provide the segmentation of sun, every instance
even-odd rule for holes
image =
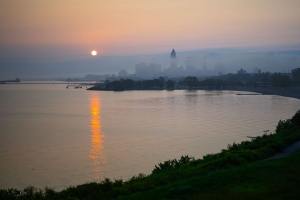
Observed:
[[[97,55],[97,51],[93,50],[91,53],[92,56],[96,56]]]

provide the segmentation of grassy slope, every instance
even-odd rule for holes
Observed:
[[[300,195],[300,151],[298,151],[293,154],[285,158],[270,160],[248,164],[228,169],[215,171],[204,175],[201,175],[175,182],[162,187],[158,187],[142,193],[137,193],[127,196],[120,197],[119,199],[202,199],[293,199],[298,199]]]

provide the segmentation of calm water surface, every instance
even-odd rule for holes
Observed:
[[[247,136],[253,136],[262,135],[264,130],[274,131],[277,123],[280,119],[290,118],[300,107],[300,100],[276,96],[258,95],[234,95],[240,92],[224,91],[135,91],[117,92],[87,91],[83,89],[66,89],[64,85],[47,85],[7,84],[0,87],[0,188],[8,188],[12,187],[22,189],[30,184],[39,187],[47,186],[59,190],[74,185],[110,178],[120,178],[127,179],[139,173],[149,174],[156,164],[169,159],[178,158],[182,155],[187,155],[199,158],[209,153],[216,153],[233,143],[248,140]]]

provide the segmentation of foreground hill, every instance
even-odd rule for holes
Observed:
[[[126,196],[121,197],[118,199],[298,199],[300,195],[299,185],[300,179],[300,150],[287,157],[279,159],[275,159],[247,164],[237,167],[229,168],[231,169],[218,170],[186,179],[174,182],[164,186],[157,187],[145,192],[139,192]]]

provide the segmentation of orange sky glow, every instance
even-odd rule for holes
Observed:
[[[74,45],[81,46],[82,51],[89,52],[94,49],[101,55],[125,55],[138,53],[169,52],[172,47],[182,50],[217,47],[246,46],[279,45],[300,44],[300,0],[209,0],[191,0],[187,1],[179,0],[155,0],[151,1],[141,0],[104,0],[100,1],[92,0],[81,1],[77,0],[48,0],[42,1],[38,0],[18,1],[2,0],[0,4],[1,10],[0,15],[1,31],[0,45],[27,46]]]

